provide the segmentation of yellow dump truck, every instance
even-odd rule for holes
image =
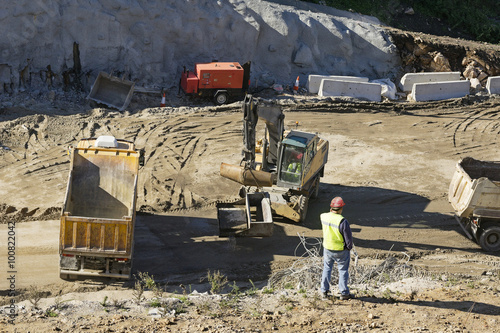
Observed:
[[[60,224],[60,276],[64,279],[73,279],[79,275],[121,278],[130,279],[133,252],[136,196],[139,164],[143,157],[142,151],[135,149],[134,143],[124,140],[118,140],[112,136],[100,136],[99,138],[81,139],[76,147],[69,146],[70,164],[70,171]]]
[[[466,157],[458,162],[449,189],[448,199],[455,211],[456,218],[459,223],[468,237],[474,240],[486,251],[500,251],[500,162],[486,161],[477,160],[470,157]]]

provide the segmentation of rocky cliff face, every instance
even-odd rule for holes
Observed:
[[[3,33],[0,37],[0,91],[8,92],[44,87],[89,89],[100,70],[135,81],[140,85],[167,88],[176,86],[183,67],[192,68],[195,62],[204,62],[216,59],[220,61],[252,61],[252,84],[269,85],[274,83],[291,84],[297,75],[319,74],[356,75],[372,78],[393,77],[401,61],[395,46],[379,26],[376,19],[317,5],[295,1],[233,0],[172,0],[168,1],[150,0],[78,0],[36,1],[21,0],[0,3],[0,21]]]

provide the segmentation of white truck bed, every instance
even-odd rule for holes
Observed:
[[[461,218],[469,218],[475,216],[495,218],[500,218],[500,162],[486,161],[481,161],[466,157],[458,162],[449,189],[448,199],[454,209],[457,216]]]

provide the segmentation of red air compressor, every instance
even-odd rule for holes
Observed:
[[[241,66],[238,62],[212,62],[208,63],[196,63],[194,72],[184,69],[181,77],[180,86],[185,93],[189,95],[195,95],[212,98],[217,105],[221,105],[226,104],[231,98],[243,98],[247,92],[250,84],[250,61]]]

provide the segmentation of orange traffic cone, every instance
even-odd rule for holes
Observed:
[[[295,83],[293,87],[294,93],[297,93],[299,88],[299,76],[297,76]]]
[[[163,96],[161,100],[161,104],[160,107],[164,107],[166,106],[165,93],[163,93]]]

